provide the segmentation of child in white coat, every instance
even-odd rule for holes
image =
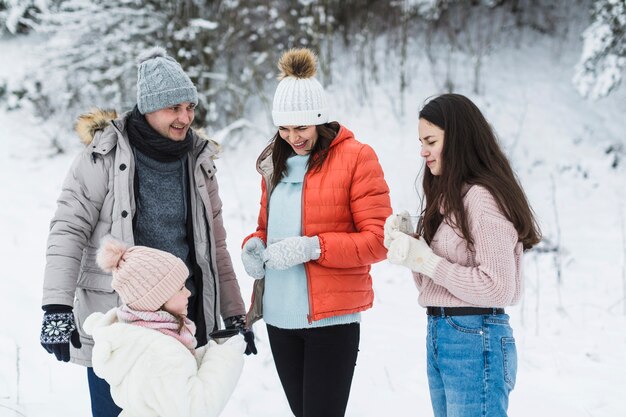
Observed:
[[[92,313],[84,323],[84,330],[93,336],[94,343],[92,363],[95,373],[110,384],[112,398],[122,410],[121,417],[212,417],[220,414],[232,393],[241,374],[245,344],[242,336],[236,335],[219,345],[212,339],[208,345],[196,349],[195,324],[186,317],[189,292],[184,285],[189,273],[183,261],[169,253],[148,247],[136,246],[128,248],[123,243],[109,238],[103,242],[96,261],[105,272],[112,272],[113,278],[111,284],[124,304],[105,313]]]

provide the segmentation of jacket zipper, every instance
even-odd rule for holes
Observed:
[[[307,315],[307,319],[310,326],[313,320],[313,301],[312,297],[311,288],[310,275],[308,269],[307,263],[304,264],[307,283],[307,290],[309,302],[309,312]],[[306,223],[305,218],[305,195],[307,174],[305,174],[303,181],[301,197],[301,212],[302,232],[302,236],[307,236],[305,228]]]
[[[214,290],[213,299],[213,330],[217,330],[219,327],[219,318],[217,309],[218,305],[217,299],[219,290],[218,285],[218,280],[213,266],[212,245],[211,238],[212,230],[208,216],[212,213],[206,213],[205,219],[207,231],[208,252],[209,256],[208,263],[210,272],[213,279],[213,286]],[[199,157],[202,153],[208,144],[205,140],[200,150],[195,157],[195,164],[199,164]],[[194,168],[194,176],[195,174],[195,166]],[[201,170],[201,166],[197,168]],[[205,318],[205,326],[206,324],[206,316]],[[194,251],[195,249],[195,243],[194,245]],[[193,217],[192,222],[193,224]]]

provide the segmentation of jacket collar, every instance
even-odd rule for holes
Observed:
[[[93,152],[104,155],[113,150],[120,140],[128,143],[128,139],[126,133],[126,125],[130,112],[126,112],[118,116],[116,110],[106,110],[95,108],[90,112],[80,115],[75,125],[75,129],[81,142],[88,146],[92,146]],[[218,143],[206,137],[202,131],[192,129],[194,143],[192,153],[196,159],[202,154],[209,158],[216,158],[220,151],[220,148]]]

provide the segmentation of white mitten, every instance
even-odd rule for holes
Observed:
[[[259,237],[253,237],[244,244],[241,256],[242,261],[245,270],[248,275],[256,279],[262,279],[265,274],[263,255],[265,248],[264,242]]]
[[[414,271],[432,277],[439,262],[442,258],[434,254],[432,250],[428,245],[423,238],[416,239],[404,233],[397,231],[390,232],[390,243],[388,249],[387,259],[392,263],[405,266]]]
[[[276,243],[269,245],[263,254],[263,258],[266,268],[278,270],[284,270],[296,265],[304,263],[309,261],[318,259],[321,253],[319,239],[317,236],[312,237],[303,236],[299,237],[291,237],[283,239]]]
[[[390,215],[386,220],[384,226],[384,246],[388,249],[391,239],[391,233],[394,231],[399,231],[411,235],[415,233],[415,230],[412,230],[411,220],[410,215],[408,211],[404,210],[399,213]]]

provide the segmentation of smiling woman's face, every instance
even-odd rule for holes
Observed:
[[[434,176],[441,175],[443,165],[442,162],[442,152],[444,141],[444,130],[422,118],[418,122],[419,139],[421,143],[421,151],[420,155],[424,158],[429,169]]]
[[[280,137],[288,143],[290,144],[296,154],[301,155],[308,155],[318,139],[318,133],[315,125],[308,126],[280,126],[278,129]]]

